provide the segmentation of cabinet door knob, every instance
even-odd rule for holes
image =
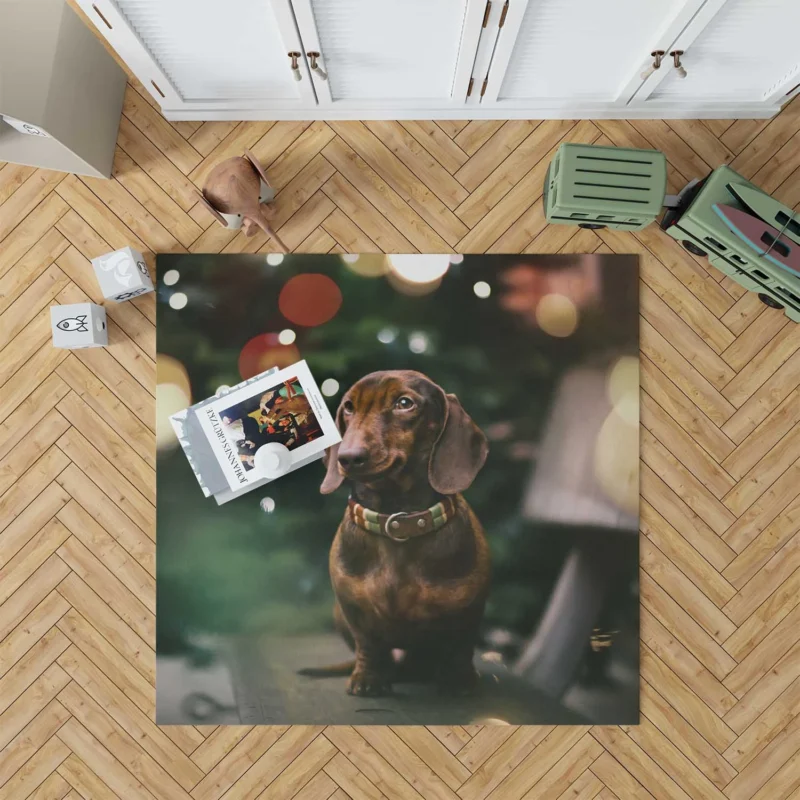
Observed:
[[[291,64],[290,64],[294,80],[298,82],[302,80],[302,75],[299,66],[298,59],[303,55],[299,52],[295,51],[291,51],[287,54],[291,60]]]
[[[651,56],[654,59],[652,64],[640,74],[643,81],[650,77],[656,70],[660,68],[663,58],[665,55],[665,51],[658,50],[651,52]]]
[[[321,58],[321,54],[315,51],[311,51],[306,54],[310,61],[310,68],[321,80],[325,81],[329,78],[327,74],[319,65],[318,67],[317,59]]]
[[[674,61],[674,66],[677,72],[679,78],[683,79],[687,77],[687,72],[681,62],[681,57],[685,52],[682,50],[675,50],[670,52],[670,56],[672,56]]]

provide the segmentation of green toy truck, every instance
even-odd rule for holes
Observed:
[[[577,225],[584,228],[611,228],[623,230],[640,230],[656,220],[662,209],[665,195],[667,175],[665,155],[659,151],[630,149],[566,143],[561,145],[549,167],[545,181],[544,202],[548,222]]]
[[[666,195],[666,160],[662,152],[589,145],[562,144],[548,169],[544,185],[545,212],[548,223],[569,224],[594,229],[640,230],[655,220],[666,205],[659,227],[695,256],[708,257],[711,264],[748,290],[756,292],[765,305],[783,310],[790,319],[800,323],[800,273],[787,262],[796,262],[800,239],[800,216],[779,204],[728,166],[718,167],[702,180],[693,180],[676,196]],[[725,220],[744,211],[752,223],[760,225],[763,237],[753,241]],[[746,206],[740,195],[750,198]]]
[[[730,187],[744,185],[762,193],[759,189],[729,167],[723,166],[714,170],[703,180],[689,185],[680,195],[678,206],[667,210],[659,226],[670,236],[681,242],[685,249],[697,256],[708,256],[710,263],[747,289],[757,293],[762,302],[773,308],[784,308],[787,316],[795,322],[800,322],[800,275],[785,270],[762,257],[728,227],[714,210],[715,205],[725,205],[748,211]]]

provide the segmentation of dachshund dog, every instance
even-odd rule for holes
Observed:
[[[343,440],[325,453],[326,474],[320,492],[330,494],[346,480],[352,489],[349,503],[330,550],[329,568],[336,599],[334,614],[337,627],[356,653],[347,688],[349,694],[377,696],[389,692],[397,675],[392,650],[404,650],[404,674],[436,683],[441,690],[452,693],[471,692],[478,678],[472,660],[490,581],[490,554],[482,527],[461,493],[471,485],[489,454],[487,440],[456,399],[423,374],[412,371],[385,371],[369,374],[357,382],[344,396],[335,417]]]

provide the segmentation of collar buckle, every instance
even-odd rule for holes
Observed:
[[[391,539],[398,542],[404,542],[411,538],[409,534],[402,534],[398,535],[401,525],[400,518],[405,518],[411,516],[408,512],[397,512],[390,515],[386,520],[384,527],[385,534]]]

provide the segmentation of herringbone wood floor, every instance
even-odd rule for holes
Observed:
[[[661,148],[669,157],[671,190],[725,161],[793,207],[800,205],[800,100],[772,121],[321,122],[167,123],[135,81],[128,87],[112,181],[91,180],[13,165],[0,167],[0,798],[155,798],[209,800],[243,798],[465,800],[687,798],[800,799],[800,465],[800,329],[653,228],[635,234],[545,226],[541,182],[555,146],[563,140]],[[641,255],[642,475],[642,725],[622,728],[340,728],[156,727],[154,723],[154,295],[108,307],[110,347],[71,353],[51,348],[48,305],[100,298],[87,258],[129,244],[151,253],[271,250],[262,235],[249,240],[214,225],[193,193],[213,164],[247,146],[261,159],[278,191],[276,228],[297,251],[634,252]]]

